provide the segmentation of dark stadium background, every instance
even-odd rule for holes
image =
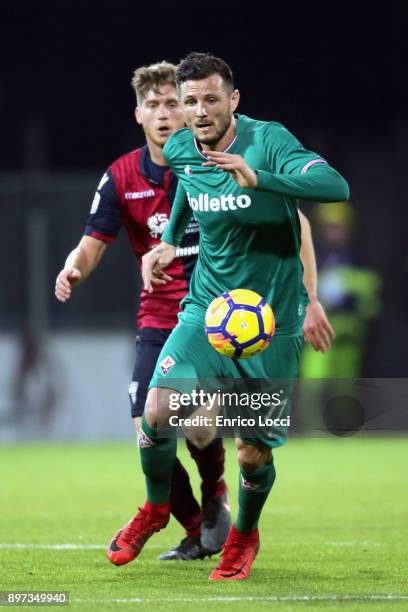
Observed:
[[[0,95],[1,145],[0,149],[1,263],[0,321],[2,329],[14,334],[31,325],[37,330],[132,329],[137,292],[136,267],[124,236],[110,250],[93,280],[64,307],[53,298],[53,282],[69,250],[78,242],[93,194],[102,172],[116,157],[142,143],[142,134],[133,120],[134,97],[129,82],[134,67],[164,59],[176,62],[191,50],[210,51],[226,59],[232,65],[242,97],[240,111],[256,117],[281,121],[309,147],[327,157],[350,182],[353,205],[358,213],[357,249],[365,265],[378,271],[383,279],[383,310],[372,331],[365,369],[365,376],[406,376],[408,358],[408,275],[407,240],[408,208],[406,203],[408,112],[402,86],[405,76],[404,42],[405,34],[402,3],[392,2],[348,3],[239,3],[226,0],[217,4],[198,2],[84,2],[77,0],[3,3],[1,12]],[[27,238],[31,225],[36,228],[31,241]]]

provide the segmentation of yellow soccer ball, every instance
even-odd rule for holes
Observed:
[[[269,344],[271,338],[275,331],[275,321],[273,312],[269,304],[256,292],[246,289],[237,289],[226,292],[212,301],[206,312],[205,321],[205,328],[210,344],[223,356],[239,359],[247,359],[265,350]]]

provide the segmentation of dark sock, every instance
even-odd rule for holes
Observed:
[[[142,469],[145,475],[147,492],[147,500],[154,504],[162,504],[169,500],[174,464],[176,458],[177,442],[175,437],[169,438],[159,438],[157,435],[157,430],[150,427],[143,415],[141,429],[139,436],[139,443]]]
[[[218,438],[204,449],[199,449],[187,439],[186,443],[190,453],[197,465],[202,481],[201,487],[203,500],[210,499],[216,496],[221,495],[225,492],[226,486],[223,479],[224,469],[224,460],[225,452],[222,439]]]
[[[170,503],[172,513],[178,521],[184,528],[189,536],[199,536],[201,531],[200,527],[202,518],[201,509],[193,494],[188,474],[178,458],[176,458],[174,466],[171,484]]]
[[[250,532],[256,529],[262,509],[277,475],[272,461],[260,468],[250,473],[246,473],[242,468],[240,472],[239,493],[238,497],[239,507],[238,516],[234,525],[237,530],[241,532]]]

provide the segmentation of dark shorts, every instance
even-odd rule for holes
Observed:
[[[133,373],[132,377],[132,381],[129,386],[129,395],[132,417],[139,417],[143,415],[149,383],[151,379],[161,350],[172,330],[171,329],[143,328],[140,331],[136,339],[136,355]]]

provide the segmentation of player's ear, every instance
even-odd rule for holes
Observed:
[[[240,98],[240,93],[238,89],[236,89],[232,92],[231,97],[231,106],[232,112],[236,112],[235,111],[238,106]]]
[[[140,125],[142,124],[142,120],[140,108],[139,106],[136,106],[135,110],[135,114],[136,122]]]

